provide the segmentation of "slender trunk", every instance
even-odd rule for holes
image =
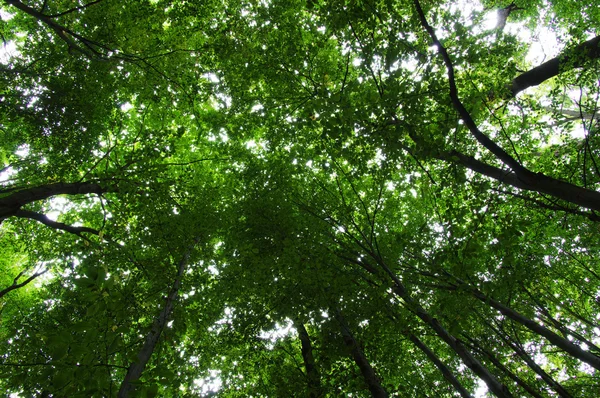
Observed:
[[[386,398],[389,396],[387,392],[381,384],[379,379],[359,345],[353,336],[347,324],[338,309],[336,311],[336,318],[340,325],[341,332],[345,344],[348,348],[355,362],[359,368],[368,387],[371,393],[374,398]]]
[[[471,344],[475,348],[489,359],[492,364],[502,371],[510,378],[514,381],[522,388],[529,393],[532,397],[537,398],[545,398],[541,395],[531,386],[515,374],[509,369],[505,366],[490,352],[484,348],[476,341],[469,337],[465,337]]]
[[[463,281],[456,277],[452,277],[463,287],[469,291],[476,298],[495,309],[512,320],[524,326],[533,332],[544,337],[550,342],[563,350],[572,356],[588,364],[596,369],[600,370],[600,357],[597,356],[580,348],[579,346],[560,336],[549,329],[526,317],[509,307],[499,302]]]
[[[413,334],[409,334],[409,339],[431,360],[440,371],[444,377],[455,389],[463,398],[472,398],[472,395],[464,388],[460,382],[454,375],[448,367],[436,356],[434,352],[421,341],[418,337]]]
[[[500,398],[512,398],[512,395],[506,386],[501,383],[480,361],[475,358],[469,350],[464,347],[460,340],[455,337],[442,326],[437,319],[433,317],[420,305],[418,301],[412,298],[400,280],[381,259],[371,254],[392,280],[394,284],[392,291],[406,303],[406,307],[424,322],[429,325],[442,340],[460,357],[464,364],[474,372],[479,378],[485,382],[491,392]]]
[[[127,398],[135,387],[133,383],[141,377],[142,373],[152,354],[171,313],[178,295],[179,288],[189,260],[192,251],[200,240],[196,238],[193,243],[180,260],[176,277],[166,301],[163,309],[155,319],[142,347],[137,356],[137,360],[131,364],[121,385],[118,394],[118,398]]]
[[[485,382],[491,392],[500,398],[511,398],[512,395],[506,386],[499,382],[495,376],[463,346],[461,342],[451,334],[433,317],[420,305],[418,301],[412,298],[400,280],[389,268],[382,259],[373,252],[363,247],[383,270],[393,281],[393,293],[402,299],[406,303],[406,307],[430,327],[434,330],[437,335],[458,355],[466,366],[470,368],[479,378]],[[364,268],[371,273],[373,267]]]
[[[298,332],[299,338],[301,342],[301,350],[306,373],[309,395],[310,398],[317,398],[321,396],[320,375],[316,367],[314,358],[312,345],[307,331],[303,324],[299,321],[295,320],[294,325]]]
[[[515,344],[509,336],[508,336],[502,331],[487,322],[488,325],[532,370],[542,378],[546,383],[549,386],[563,398],[572,398],[572,395],[566,391],[562,385],[555,380],[536,363],[531,357],[519,344]]]
[[[585,42],[584,42],[573,48],[564,51],[556,57],[551,59],[532,69],[518,76],[510,83],[509,88],[510,96],[515,96],[520,92],[530,87],[536,86],[549,79],[556,76],[565,71],[581,67],[589,60],[600,58],[600,36],[597,36]]]
[[[70,195],[85,194],[90,194],[92,193],[99,194],[107,192],[113,192],[117,190],[116,186],[94,182],[79,182],[75,183],[57,183],[34,187],[17,190],[11,194],[0,199],[0,223],[5,219],[14,215],[23,206],[29,203],[49,198],[53,196],[64,194]]]

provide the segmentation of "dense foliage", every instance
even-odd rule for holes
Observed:
[[[4,0],[1,5],[0,100],[0,390],[5,397],[161,396],[278,397],[433,397],[472,396],[597,397],[600,390],[600,164],[599,107],[600,9],[597,3],[566,0],[441,2],[429,0],[325,0],[138,1]]]

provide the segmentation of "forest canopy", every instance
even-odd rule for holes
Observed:
[[[3,0],[0,5],[0,392],[3,397],[587,397],[596,398],[600,389],[600,80],[600,6],[596,1],[554,0],[505,1],[361,0],[229,0],[225,1]]]

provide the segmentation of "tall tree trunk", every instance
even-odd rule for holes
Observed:
[[[431,360],[440,371],[444,377],[455,389],[463,398],[472,398],[472,395],[464,388],[460,382],[441,360],[437,357],[435,353],[421,341],[418,337],[413,334],[409,334],[409,339]]]
[[[301,350],[306,373],[307,379],[307,383],[309,394],[309,398],[317,398],[321,396],[320,375],[316,366],[313,354],[313,350],[309,335],[305,327],[299,320],[295,320],[294,325],[298,332],[299,338],[301,342]]]
[[[467,336],[465,336],[472,346],[488,358],[492,364],[502,371],[510,378],[516,382],[519,386],[529,393],[532,397],[537,398],[545,398],[541,395],[531,386],[522,379],[515,374],[497,359],[496,356],[484,348],[483,349],[482,345],[473,339]]]
[[[531,356],[517,343],[513,342],[511,338],[503,331],[495,327],[488,322],[486,322],[491,329],[523,360],[527,365],[531,369],[545,381],[548,386],[558,393],[561,398],[572,398],[571,394],[565,390],[561,384],[555,380],[537,364]]]
[[[471,369],[479,378],[485,382],[491,392],[500,398],[512,398],[510,391],[478,360],[473,356],[469,350],[464,347],[460,341],[450,333],[433,317],[421,306],[417,300],[412,298],[398,277],[389,268],[381,258],[374,252],[354,238],[355,242],[364,249],[393,281],[393,293],[403,300],[407,309],[413,313],[435,331],[435,332],[461,359],[465,365]],[[377,275],[372,266],[368,266],[362,261],[356,263],[368,272]]]
[[[368,387],[371,393],[374,398],[386,398],[389,396],[387,392],[382,386],[378,377],[351,332],[347,324],[340,311],[336,309],[336,319],[340,325],[341,333],[345,344],[348,348],[355,362],[359,368]]]
[[[127,398],[134,389],[134,385],[132,383],[140,378],[153,352],[161,334],[173,309],[181,283],[184,274],[192,251],[199,242],[199,238],[195,238],[194,242],[182,257],[179,263],[176,277],[166,300],[164,308],[155,319],[142,347],[137,356],[137,360],[131,364],[121,385],[118,394],[118,398]]]
[[[582,349],[579,346],[560,336],[544,326],[526,317],[515,310],[499,302],[491,297],[486,295],[476,288],[456,277],[450,276],[458,282],[460,286],[470,292],[474,297],[495,309],[507,317],[520,324],[537,334],[544,337],[551,343],[560,348],[572,356],[588,364],[596,369],[600,370],[600,357]]]

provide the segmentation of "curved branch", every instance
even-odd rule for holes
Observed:
[[[90,233],[96,235],[100,235],[100,232],[97,230],[92,228],[80,226],[73,226],[69,225],[49,219],[45,214],[35,212],[26,210],[18,210],[14,215],[15,217],[26,218],[30,219],[35,220],[45,225],[57,230],[62,230],[76,235],[81,237],[83,233]]]
[[[12,285],[0,290],[0,298],[1,298],[10,292],[17,289],[25,286],[31,282],[38,277],[48,272],[48,268],[43,271],[37,272],[32,275],[28,278],[22,282],[18,283],[18,281],[23,274],[23,272],[19,273],[14,279]]]
[[[454,107],[474,138],[498,159],[512,169],[514,176],[526,189],[549,194],[581,206],[596,210],[600,210],[600,192],[583,188],[545,175],[541,173],[535,173],[529,170],[481,131],[459,98],[455,78],[454,66],[446,49],[439,40],[434,30],[428,22],[418,0],[413,0],[421,23],[430,36],[434,44],[437,48],[446,66],[449,83],[449,94]]]

